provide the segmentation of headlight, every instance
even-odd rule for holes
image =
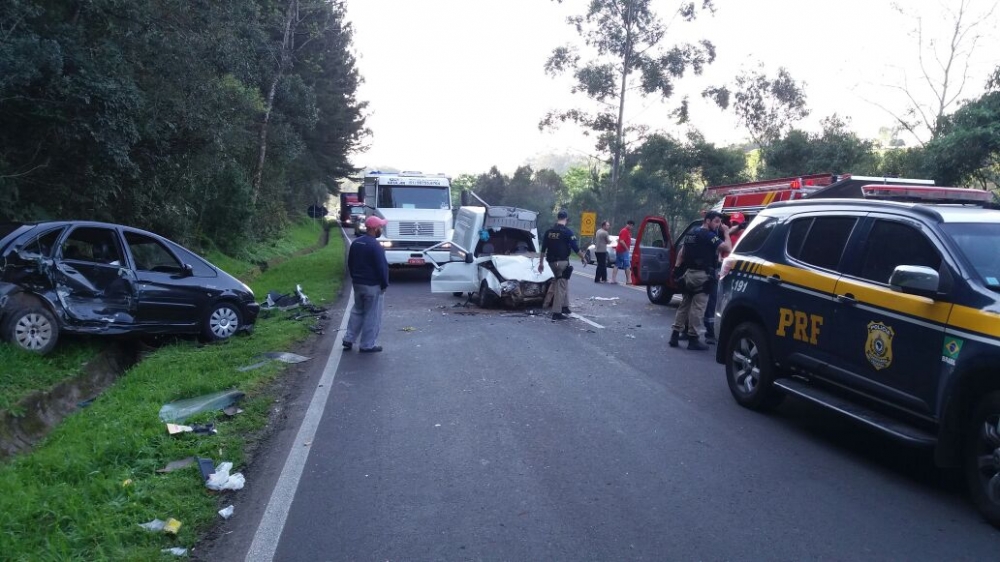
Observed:
[[[392,242],[388,240],[382,240],[384,241],[380,241],[380,243],[383,247],[384,248],[391,248],[392,246]]]
[[[501,283],[501,293],[506,294],[518,292],[519,288],[519,284],[517,281],[509,280]]]

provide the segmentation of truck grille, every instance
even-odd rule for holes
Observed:
[[[386,236],[391,239],[396,238],[443,238],[445,234],[444,230],[444,222],[438,221],[392,221],[387,225],[386,232]]]

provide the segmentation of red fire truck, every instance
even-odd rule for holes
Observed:
[[[849,174],[812,174],[736,184],[707,187],[704,192],[704,199],[717,202],[709,209],[719,211],[728,216],[741,212],[747,225],[765,207],[774,202],[808,198],[882,198],[871,189],[863,190],[865,186],[886,185],[903,186],[920,191],[933,190],[934,182],[930,180],[857,176]],[[677,291],[672,274],[678,243],[690,229],[698,227],[703,220],[692,221],[677,239],[672,239],[666,218],[657,216],[650,216],[643,219],[638,230],[631,260],[631,269],[633,284],[647,287],[647,296],[652,303],[666,305]]]

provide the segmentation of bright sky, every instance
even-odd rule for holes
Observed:
[[[564,18],[584,13],[587,1],[513,0],[347,0],[348,19],[354,25],[358,67],[365,80],[358,97],[369,102],[370,150],[352,157],[355,165],[459,174],[485,172],[494,164],[507,174],[540,152],[594,154],[592,140],[570,124],[555,132],[539,132],[537,124],[548,110],[584,106],[586,98],[569,94],[569,79],[548,77],[542,68],[553,48],[563,44],[582,44]],[[913,21],[896,13],[889,0],[838,0],[834,3],[796,0],[715,0],[716,15],[703,15],[693,23],[672,22],[666,44],[705,38],[717,45],[718,59],[701,77],[685,77],[678,82],[676,95],[665,103],[627,99],[626,118],[675,135],[686,131],[672,124],[666,115],[686,93],[692,100],[692,124],[714,143],[731,144],[747,137],[732,115],[700,101],[698,93],[710,84],[732,83],[741,70],[761,63],[770,77],[783,65],[797,81],[805,81],[810,118],[800,126],[817,131],[819,119],[834,113],[851,119],[852,128],[863,136],[875,138],[880,127],[893,124],[891,117],[872,102],[903,111],[905,98],[884,84],[902,85],[904,71],[912,85],[920,78]],[[963,98],[979,96],[988,73],[1000,63],[995,14],[979,31],[989,34],[977,46]],[[942,7],[956,9],[961,0],[908,0],[901,2],[909,12],[924,15],[925,37],[944,37]],[[653,0],[663,22],[673,15],[680,1]],[[984,14],[996,0],[967,0],[974,14]]]

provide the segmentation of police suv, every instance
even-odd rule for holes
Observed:
[[[828,199],[783,202],[771,205],[758,215],[723,265],[717,314],[718,340],[717,361],[725,365],[729,389],[738,404],[757,411],[773,408],[789,393],[834,410],[906,443],[932,446],[939,466],[962,466],[974,501],[989,522],[1000,528],[1000,211],[990,207],[991,193],[966,189],[881,185],[862,186],[864,200]]]

